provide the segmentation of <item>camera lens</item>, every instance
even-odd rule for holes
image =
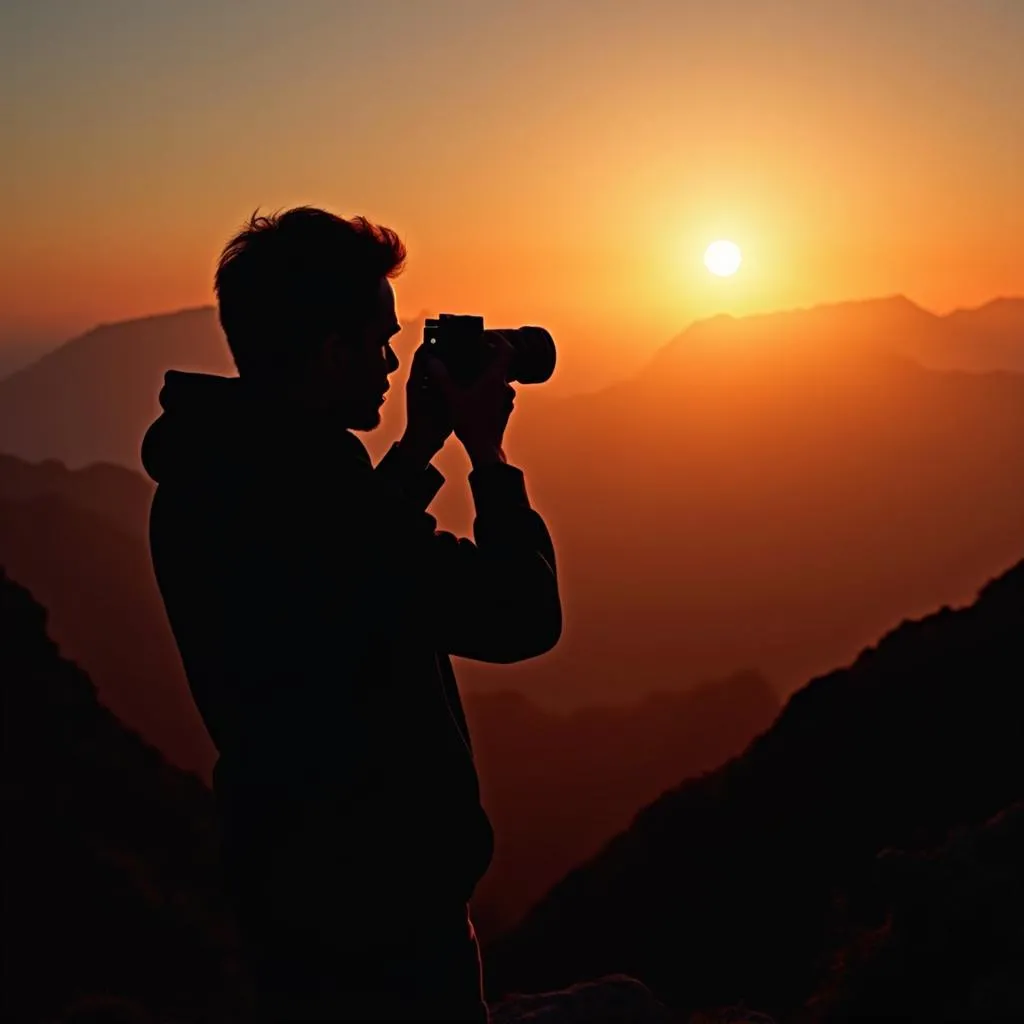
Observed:
[[[508,339],[513,348],[513,353],[509,370],[509,380],[525,384],[540,383],[548,380],[554,372],[556,361],[556,348],[551,334],[543,328],[535,326],[525,326],[515,329],[504,329],[500,332]]]

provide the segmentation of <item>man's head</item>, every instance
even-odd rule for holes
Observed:
[[[377,426],[388,377],[399,365],[389,341],[399,329],[390,279],[401,273],[407,251],[396,233],[359,217],[347,220],[315,208],[301,207],[270,216],[254,216],[223,249],[215,276],[220,319],[241,378],[298,397],[304,402],[336,411],[348,427],[366,430]]]

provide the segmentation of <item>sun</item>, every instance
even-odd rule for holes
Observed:
[[[711,243],[707,248],[704,255],[705,266],[713,273],[723,277],[730,276],[736,273],[742,261],[742,256],[739,247],[731,241],[725,240],[718,240]]]

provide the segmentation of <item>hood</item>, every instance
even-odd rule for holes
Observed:
[[[240,420],[245,416],[241,378],[171,370],[166,373],[159,400],[163,412],[149,427],[142,442],[141,457],[143,466],[149,476],[158,483],[186,468],[196,469],[200,463],[208,463],[226,455],[237,448],[243,436]]]
[[[163,412],[149,427],[142,442],[141,459],[145,471],[156,483],[200,475],[262,453],[273,443],[294,444],[298,450],[312,455],[322,444],[330,445],[336,455],[346,453],[368,462],[369,457],[360,440],[328,415],[300,411],[257,391],[237,377],[171,370],[166,372],[159,399]]]

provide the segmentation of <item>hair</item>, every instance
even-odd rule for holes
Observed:
[[[261,217],[257,211],[224,248],[219,259],[215,279],[219,318],[240,376],[253,376],[286,371],[313,354],[328,332],[358,326],[371,308],[381,281],[399,275],[406,259],[406,247],[394,230],[371,223],[362,216],[347,220],[320,209],[303,206]]]

